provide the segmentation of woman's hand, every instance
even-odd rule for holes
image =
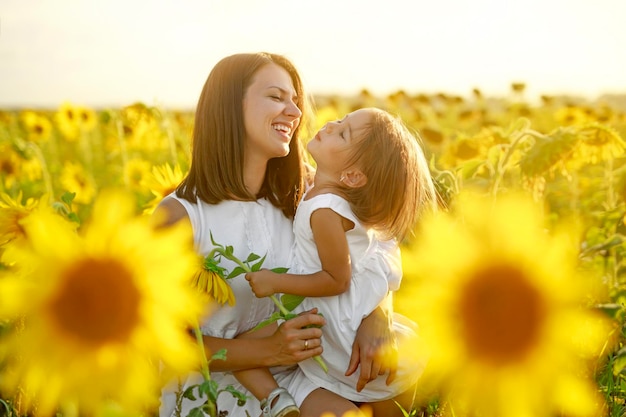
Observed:
[[[397,341],[391,325],[391,320],[387,311],[379,306],[368,316],[362,320],[354,341],[349,365],[345,375],[349,376],[356,372],[360,364],[361,368],[356,388],[357,392],[361,391],[367,383],[388,372],[386,382],[388,386],[395,379],[398,362],[398,354]]]
[[[274,345],[274,350],[277,352],[273,363],[268,366],[285,365],[291,365],[314,356],[321,355],[323,351],[321,343],[322,330],[319,328],[325,324],[325,320],[322,315],[317,314],[317,309],[313,309],[302,313],[293,319],[283,322],[269,338],[270,342]]]

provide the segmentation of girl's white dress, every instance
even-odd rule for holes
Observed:
[[[303,311],[317,306],[328,322],[323,328],[322,342],[324,349],[322,356],[329,369],[327,375],[316,361],[309,359],[299,363],[300,368],[315,385],[327,389],[353,401],[366,402],[392,398],[412,387],[422,373],[423,365],[412,363],[410,368],[400,365],[395,381],[387,387],[386,374],[367,384],[361,392],[355,391],[359,370],[348,378],[344,375],[348,365],[356,332],[363,318],[370,314],[390,292],[399,289],[402,274],[400,252],[395,242],[378,240],[373,232],[365,228],[353,213],[347,201],[336,194],[324,194],[300,201],[293,225],[295,235],[294,256],[289,273],[308,274],[321,270],[321,264],[310,224],[311,213],[322,208],[329,208],[355,224],[354,228],[346,233],[351,257],[352,277],[349,290],[343,294],[325,297],[306,297],[296,311]],[[404,317],[404,320],[394,320],[394,328],[400,338],[416,337],[416,326]]]
[[[201,201],[191,203],[172,194],[166,198],[177,199],[187,210],[193,228],[195,245],[198,252],[205,257],[213,247],[211,241],[210,232],[216,242],[224,246],[232,245],[236,256],[243,260],[252,252],[261,256],[266,255],[263,267],[270,268],[288,266],[293,242],[292,221],[284,216],[281,211],[264,199],[253,202],[225,201],[215,205],[207,204]],[[232,307],[227,304],[213,310],[201,324],[202,334],[223,338],[232,338],[252,328],[261,321],[269,317],[274,312],[275,306],[269,298],[256,298],[243,274],[229,281],[236,299],[236,304]],[[315,387],[302,373],[296,365],[289,367],[277,367],[271,369],[278,383],[289,390],[299,404]],[[249,393],[247,403],[242,407],[236,405],[236,400],[228,393],[221,393],[218,399],[218,410],[229,410],[229,416],[245,416],[247,411],[250,416],[260,416],[259,402]],[[175,392],[177,388],[177,381],[173,381],[163,390],[161,398],[160,417],[170,417],[175,415]],[[211,376],[221,389],[231,385],[240,391],[247,392],[231,373],[221,372],[211,372]],[[203,401],[191,401],[185,398],[180,415],[184,417],[188,415],[190,409],[199,406]],[[200,373],[192,373],[183,383],[183,389],[192,384],[196,384],[202,381]],[[224,260],[222,264],[230,271],[235,267],[234,263]]]

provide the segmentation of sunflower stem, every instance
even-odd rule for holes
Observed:
[[[613,210],[616,205],[615,201],[616,201],[614,188],[613,181],[614,176],[613,165],[613,158],[608,158],[605,162],[604,170],[605,178],[605,182],[607,185],[608,189],[606,193],[607,200],[606,202],[607,206],[607,210]]]
[[[122,168],[124,185],[128,186],[130,182],[127,171],[128,161],[129,159],[127,150],[123,124],[122,120],[120,118],[116,118],[116,124],[118,144],[120,148],[120,152],[122,163]]]
[[[200,350],[201,356],[200,354],[201,360],[201,371],[203,376],[206,381],[210,381],[211,379],[210,374],[207,357],[206,356],[206,352],[204,347],[203,336],[200,329],[199,325],[196,323],[193,330]]]
[[[507,148],[504,157],[499,160],[496,169],[494,177],[495,177],[492,187],[492,196],[495,197],[497,196],[498,189],[502,180],[503,180],[508,163],[514,152],[523,139],[528,135],[527,129],[517,133],[514,140]],[[511,137],[515,136],[512,133]]]
[[[29,143],[28,145],[35,154],[41,166],[42,170],[42,174],[44,182],[48,196],[48,203],[51,203],[54,193],[54,189],[52,183],[52,178],[48,166],[46,159],[40,147],[33,143]]]
[[[178,163],[178,157],[177,152],[176,141],[173,134],[171,124],[167,116],[163,120],[162,125],[164,130],[165,130],[168,141],[169,148],[170,152],[170,155],[172,159],[173,166],[176,166]]]

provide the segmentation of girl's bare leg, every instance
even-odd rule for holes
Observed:
[[[346,412],[351,411],[354,413],[359,411],[359,407],[350,401],[336,394],[321,388],[318,388],[308,395],[300,407],[301,415],[300,417],[319,417],[323,415],[323,413],[332,413],[337,416],[341,416]],[[361,416],[366,417],[369,415],[364,413]],[[356,416],[360,416],[360,414],[353,414]]]
[[[405,410],[409,415],[413,408],[419,408],[425,404],[424,399],[420,399],[419,391],[416,396],[415,390],[412,388],[399,395],[392,399],[369,403],[373,410],[373,417],[404,417],[402,410]]]
[[[260,401],[268,397],[272,390],[279,387],[278,385],[268,368],[256,368],[254,369],[250,369],[238,371],[234,371],[233,374],[236,378],[245,388],[249,390],[252,395]],[[277,328],[277,324],[273,323],[257,331],[244,333],[236,337],[238,338],[260,338],[271,334]]]
[[[271,373],[268,368],[257,368],[253,369],[232,372],[233,374],[240,383],[246,388],[260,401],[268,397],[271,392],[276,388],[278,388],[278,384]]]

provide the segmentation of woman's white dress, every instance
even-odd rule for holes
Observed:
[[[271,268],[288,266],[293,242],[292,221],[284,216],[280,210],[264,199],[253,202],[233,201],[225,201],[215,205],[207,204],[201,201],[195,204],[179,198],[173,194],[167,197],[179,201],[186,209],[193,228],[195,245],[199,254],[206,256],[213,247],[210,236],[211,232],[216,243],[233,246],[234,254],[244,261],[251,252],[266,257],[262,267]],[[228,281],[234,292],[236,303],[232,307],[227,304],[213,310],[201,324],[202,334],[222,338],[232,338],[252,328],[261,321],[269,317],[276,310],[270,298],[256,298],[243,274]],[[299,404],[315,388],[295,366],[271,368],[279,385],[288,388]],[[222,393],[218,398],[218,410],[229,410],[229,416],[245,416],[245,410],[252,416],[258,416],[260,412],[259,402],[250,394],[246,405],[242,407],[236,406],[236,400],[228,393]],[[170,417],[175,415],[175,391],[178,387],[175,380],[162,391],[160,417]],[[231,385],[240,391],[248,393],[230,372],[211,372],[211,377],[221,389]],[[190,401],[185,398],[180,415],[186,417],[190,409],[200,405],[203,401]],[[192,373],[184,383],[183,388],[201,382],[203,377],[198,373]],[[230,271],[236,266],[230,261],[225,260],[220,264]]]

